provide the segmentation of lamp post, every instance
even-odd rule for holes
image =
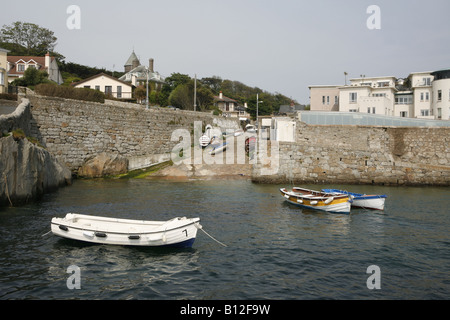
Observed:
[[[149,94],[148,90],[149,80],[149,68],[147,67],[145,68],[146,72],[146,109],[149,109]]]
[[[257,108],[256,113],[256,124],[258,127],[258,118],[259,108],[259,104],[260,102],[262,103],[263,101],[259,101],[259,94],[257,94],[256,97]]]
[[[194,111],[196,111],[196,105],[197,107],[196,103],[197,89],[197,77],[195,73],[194,89]]]

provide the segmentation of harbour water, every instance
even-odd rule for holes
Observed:
[[[278,190],[282,186],[253,184],[248,180],[191,181],[180,182],[145,180],[76,180],[73,185],[43,197],[39,202],[21,207],[0,209],[0,299],[78,299],[223,300],[265,299],[276,300],[338,299],[416,299],[429,300],[450,298],[450,194],[448,188],[422,187],[340,186],[308,186],[312,188],[338,187],[366,193],[386,194],[388,197],[385,212],[356,209],[349,215],[332,214],[300,209],[284,202]],[[166,220],[177,216],[200,217],[204,230],[227,246],[225,247],[200,231],[192,249],[158,249],[86,244],[56,237],[49,233],[51,217],[62,217],[68,212],[148,220]],[[79,289],[70,288],[71,266],[79,267]],[[371,266],[378,266],[378,288],[369,289],[373,274],[367,270]]]

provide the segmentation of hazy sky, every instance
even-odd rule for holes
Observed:
[[[134,49],[143,64],[147,64],[150,57],[155,60],[155,70],[166,77],[177,72],[200,78],[214,76],[237,81],[274,93],[279,92],[304,104],[309,103],[309,85],[330,84],[344,84],[344,72],[348,72],[350,78],[356,78],[363,74],[367,76],[388,76],[405,77],[412,72],[437,70],[450,67],[450,0],[370,0],[321,0],[311,1],[289,0],[133,0],[124,1],[82,0],[51,0],[5,2],[0,13],[0,27],[16,21],[31,22],[54,31],[58,41],[55,50],[66,57],[66,61],[123,72],[123,66]],[[67,22],[73,15],[66,10],[71,5],[77,5],[80,9],[79,29],[68,29]],[[374,12],[366,13],[371,4],[380,7],[380,20],[372,20]],[[368,29],[367,20],[379,23],[380,29]]]

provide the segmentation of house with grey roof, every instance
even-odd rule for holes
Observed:
[[[134,51],[133,51],[129,58],[124,66],[126,73],[118,79],[125,82],[130,83],[134,86],[144,85],[147,81],[147,78],[150,83],[155,83],[157,87],[158,85],[161,86],[164,84],[164,79],[159,73],[154,71],[154,59],[149,59],[149,66],[141,65],[139,60]]]

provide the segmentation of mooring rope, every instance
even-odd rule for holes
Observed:
[[[219,241],[205,231],[201,225],[197,224],[195,224],[196,227],[202,231],[213,240],[220,244],[221,245],[225,247],[226,247],[228,246],[223,243]]]
[[[50,231],[42,235],[43,238],[45,236],[52,232],[51,229]]]

